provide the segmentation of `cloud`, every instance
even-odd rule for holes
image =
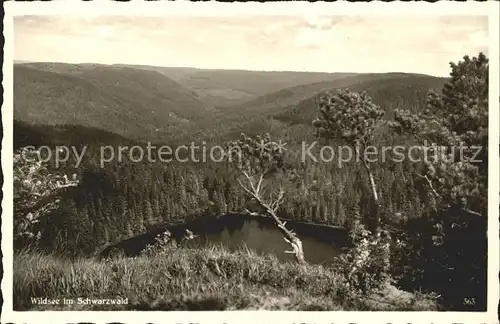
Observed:
[[[309,28],[300,28],[302,29],[298,30],[294,40],[294,45],[299,46],[297,47],[316,48],[320,48],[322,44],[320,44],[323,40],[324,36],[320,33]]]
[[[466,54],[474,55],[488,47],[488,21],[486,17],[471,16],[419,17],[331,16],[325,15],[309,16],[198,17],[122,16],[19,16],[15,18],[15,60],[142,64],[173,66],[191,66],[203,68],[229,68],[267,70],[353,71],[358,72],[404,71],[443,75],[448,74],[448,62],[460,59]]]
[[[342,21],[343,18],[340,16],[308,16],[305,18],[305,22],[308,28],[319,30],[328,30],[332,28],[337,24]]]
[[[217,25],[215,28],[222,30],[237,32],[255,32],[256,30],[257,29],[251,26],[239,25],[233,25],[226,23],[222,23],[224,24]]]

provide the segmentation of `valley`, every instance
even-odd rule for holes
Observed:
[[[444,127],[423,134],[440,143],[449,143],[450,134],[469,130],[469,143],[485,143],[484,90],[474,89],[477,114],[470,116],[456,109],[449,91],[462,91],[454,77],[444,78],[408,73],[333,73],[226,70],[212,70],[120,64],[113,65],[22,62],[14,65],[15,231],[16,265],[15,282],[23,283],[14,292],[17,310],[42,309],[27,303],[27,292],[46,290],[76,298],[75,291],[57,286],[57,282],[79,282],[80,289],[107,296],[111,292],[130,295],[132,304],[119,309],[263,309],[342,310],[366,309],[373,310],[481,310],[485,303],[485,221],[487,201],[484,164],[473,165],[477,170],[466,184],[460,174],[436,189],[442,194],[433,196],[428,184],[446,181],[432,178],[426,164],[409,161],[352,159],[340,166],[332,160],[311,161],[299,158],[304,145],[319,141],[312,153],[323,154],[326,146],[356,149],[354,142],[380,149],[390,145],[407,149],[422,142],[418,129],[430,108]],[[144,148],[151,143],[175,148],[192,143],[224,148],[243,148],[243,165],[225,159],[200,163],[194,160],[164,162],[131,155],[122,160],[102,162],[103,146]],[[58,168],[52,159],[41,165],[22,158],[25,154],[36,154],[27,147],[55,149],[59,145],[86,150],[80,166],[72,156]],[[42,281],[43,271],[21,270],[28,264],[55,269],[59,278]],[[436,221],[449,235],[443,247],[437,244]],[[270,294],[285,304],[260,305],[257,299]],[[149,288],[142,285],[140,277],[163,281],[161,288]],[[467,207],[456,207],[457,192],[468,196]],[[468,264],[453,272],[432,261],[437,258],[452,268],[459,264]],[[463,305],[463,298],[473,293],[478,305]],[[461,259],[449,259],[458,249],[463,253]],[[471,219],[469,210],[483,216]],[[226,280],[242,289],[225,285]],[[25,250],[35,244],[36,252]],[[429,272],[441,280],[429,279]],[[277,143],[287,143],[279,150]]]

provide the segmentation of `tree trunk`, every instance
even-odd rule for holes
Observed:
[[[299,264],[305,264],[303,249],[301,240],[297,237],[295,233],[285,227],[286,222],[283,222],[278,218],[277,213],[278,208],[282,201],[284,193],[283,189],[281,187],[278,196],[274,201],[267,202],[262,199],[261,192],[262,187],[261,186],[263,178],[263,174],[260,175],[260,179],[256,185],[251,176],[244,172],[242,172],[249,182],[249,188],[246,187],[238,180],[241,187],[254,198],[255,202],[263,209],[263,214],[273,219],[274,222],[284,236],[284,240],[292,246],[293,251],[285,251],[285,253],[294,254],[296,259]],[[254,212],[246,211],[250,214],[258,215],[260,213]]]
[[[273,211],[268,209],[268,206],[260,202],[258,202],[260,206],[264,208],[267,215],[272,218],[276,226],[277,226],[284,236],[285,241],[292,246],[292,251],[285,251],[285,253],[294,254],[296,259],[299,264],[306,264],[307,262],[305,261],[302,243],[300,239],[296,235],[293,231],[290,230],[285,227],[286,223],[281,221],[276,215]],[[252,215],[256,215],[259,213],[253,212],[255,213],[249,212]]]
[[[364,167],[367,172],[369,178],[373,201],[374,202],[374,206],[373,213],[370,215],[373,222],[372,227],[372,232],[378,228],[380,223],[380,217],[379,213],[380,205],[380,201],[378,195],[376,186],[373,174],[369,165],[364,159],[362,159]]]
[[[275,221],[277,225],[285,237],[285,241],[291,245],[293,250],[291,251],[286,251],[286,253],[292,253],[294,254],[296,259],[299,264],[305,264],[306,262],[304,256],[302,244],[301,240],[293,233],[287,229],[286,228],[284,223],[276,217],[274,216]]]

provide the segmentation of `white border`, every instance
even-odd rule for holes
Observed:
[[[104,323],[114,322],[135,323],[218,323],[297,323],[301,322],[316,323],[498,323],[497,308],[499,300],[499,195],[499,127],[494,127],[500,122],[499,109],[499,52],[499,4],[494,2],[440,2],[434,3],[408,2],[397,2],[385,3],[381,2],[359,3],[337,2],[333,3],[315,2],[232,3],[202,2],[152,2],[134,1],[126,3],[111,2],[52,1],[54,2],[5,2],[4,35],[5,39],[3,72],[4,102],[2,109],[2,119],[4,130],[4,137],[2,143],[2,167],[4,175],[2,229],[2,244],[4,275],[1,286],[4,299],[1,315],[2,322],[29,323],[65,323],[70,321]],[[489,157],[489,206],[488,297],[488,313],[446,312],[420,312],[413,314],[406,312],[340,312],[254,311],[196,312],[94,312],[78,311],[72,312],[50,311],[12,312],[12,241],[12,223],[11,216],[13,212],[12,200],[13,194],[12,169],[13,137],[13,91],[12,87],[13,69],[13,17],[17,15],[43,15],[66,14],[89,15],[111,15],[124,14],[160,16],[175,15],[211,16],[260,15],[284,15],[325,14],[330,12],[334,15],[381,15],[385,16],[418,15],[422,16],[437,15],[489,15],[490,98]]]

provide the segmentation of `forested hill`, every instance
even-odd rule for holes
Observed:
[[[402,108],[409,109],[413,112],[417,112],[424,106],[429,89],[438,90],[442,88],[445,82],[445,78],[438,78],[424,75],[402,74],[381,74],[379,75],[368,75],[365,77],[355,77],[357,82],[349,84],[348,87],[351,91],[359,92],[366,91],[370,96],[375,104],[381,105],[384,110],[389,118],[395,109]],[[317,95],[301,100],[297,103],[288,105],[283,111],[274,115],[279,120],[310,125],[317,115],[316,102],[319,96]],[[352,81],[352,77],[333,82],[327,87],[323,84],[319,85],[323,91],[340,88]],[[289,97],[282,100],[294,100]]]
[[[109,163],[100,169],[97,157],[100,145],[130,145],[133,140],[147,138],[147,133],[139,137],[112,124],[105,126],[100,122],[116,123],[120,118],[114,115],[100,116],[108,110],[77,109],[75,102],[92,102],[96,98],[83,96],[84,92],[76,93],[64,101],[65,96],[54,97],[54,80],[70,80],[78,90],[83,84],[93,91],[100,91],[92,82],[108,83],[105,89],[116,91],[116,98],[120,98],[119,86],[109,85],[112,75],[100,80],[86,79],[88,69],[93,70],[97,67],[66,65],[76,71],[45,71],[24,67],[15,71],[25,78],[17,78],[16,82],[23,82],[31,89],[37,89],[29,80],[29,76],[38,77],[48,75],[47,83],[35,78],[42,88],[36,93],[39,98],[50,97],[62,107],[59,111],[48,105],[42,107],[66,117],[81,113],[83,117],[75,125],[47,126],[22,123],[26,115],[27,106],[16,106],[16,147],[27,145],[89,145],[83,164],[76,172],[84,179],[83,184],[66,199],[61,209],[67,222],[78,222],[78,227],[95,233],[91,240],[73,242],[83,250],[91,250],[143,232],[151,226],[182,220],[199,215],[216,215],[226,210],[241,210],[246,202],[231,170],[221,163],[184,164],[180,163]],[[417,111],[424,108],[427,91],[440,86],[444,80],[426,76],[399,74],[377,74],[344,78],[340,80],[304,85],[283,90],[267,96],[277,98],[274,105],[258,105],[259,100],[237,107],[218,108],[216,113],[173,126],[158,139],[153,134],[151,140],[167,144],[205,141],[209,144],[219,144],[238,136],[243,132],[250,134],[270,133],[288,143],[287,149],[293,150],[293,144],[303,140],[313,140],[312,118],[317,114],[313,95],[319,90],[333,89],[348,86],[357,90],[365,90],[374,97],[374,102],[389,110],[403,105]],[[296,188],[290,188],[283,213],[294,216],[297,220],[336,225],[343,225],[353,212],[356,201],[360,201],[361,213],[367,213],[367,184],[361,180],[363,172],[355,163],[338,168],[328,163],[304,166],[295,158],[288,162],[296,166],[300,182]],[[416,217],[422,213],[421,202],[414,186],[408,184],[409,179],[402,177],[408,165],[390,165],[388,169],[376,170],[384,200],[388,201],[388,213],[405,210],[407,217]],[[125,125],[133,126],[151,117],[145,111],[135,119],[121,121]],[[155,72],[124,69],[141,75],[162,76]],[[60,226],[59,230],[71,232],[74,226],[67,227],[54,221],[54,226]],[[119,106],[119,100],[114,108],[125,113],[130,106]],[[138,93],[138,89],[123,87],[123,93]],[[304,97],[297,106],[290,104]],[[101,98],[110,98],[103,90]],[[37,123],[53,124],[49,122],[42,119]],[[36,107],[37,101],[32,101],[32,110]],[[342,196],[336,196],[337,190],[342,190]],[[17,98],[16,105],[24,98]],[[165,107],[165,116],[170,107]],[[140,131],[140,125],[134,129]]]
[[[38,64],[35,69],[30,65],[15,66],[15,134],[16,147],[27,145],[89,145],[88,151],[81,167],[76,171],[89,185],[82,186],[67,199],[63,207],[66,220],[79,220],[80,228],[96,224],[92,229],[95,234],[91,242],[75,242],[89,247],[96,243],[100,246],[143,232],[149,227],[159,223],[177,221],[201,214],[217,214],[224,210],[241,210],[245,202],[232,172],[225,165],[209,163],[188,164],[170,163],[108,163],[102,169],[97,158],[101,145],[128,145],[138,140],[150,140],[155,143],[172,145],[205,141],[210,145],[219,144],[237,137],[243,132],[251,135],[268,132],[288,143],[288,150],[296,149],[296,142],[314,140],[311,122],[316,115],[315,94],[321,91],[348,87],[357,91],[366,91],[373,97],[373,101],[388,111],[402,106],[417,110],[424,110],[427,91],[443,84],[442,79],[427,76],[395,73],[361,75],[291,87],[267,95],[275,101],[262,102],[262,97],[239,106],[213,109],[197,98],[195,92],[156,72],[130,68],[90,65]],[[284,212],[304,221],[341,225],[353,211],[354,202],[361,199],[361,212],[366,214],[366,184],[359,179],[363,171],[356,165],[346,165],[339,169],[328,163],[304,166],[295,158],[288,162],[297,167],[301,185],[290,190]],[[382,183],[383,199],[388,199],[390,212],[405,210],[410,218],[422,213],[421,203],[415,189],[402,174],[407,165],[390,165],[375,171]],[[334,192],[343,187],[343,197],[337,197]],[[80,223],[81,219],[89,219],[89,224]],[[334,182],[340,188],[332,188]],[[92,185],[97,180],[100,186]]]
[[[53,146],[63,145],[79,147],[87,146],[112,145],[124,145],[128,144],[140,146],[141,142],[132,140],[112,132],[96,128],[70,124],[62,125],[33,125],[20,121],[14,120],[14,149],[16,150],[26,146],[33,146],[38,147],[46,145]]]
[[[165,130],[210,116],[213,108],[205,103],[191,90],[157,72],[95,65],[64,65],[38,64],[34,66],[22,64],[14,66],[14,103],[15,119],[34,124],[71,124],[94,127],[137,139],[153,139],[158,129]]]
[[[235,107],[235,110],[250,110],[262,112],[281,107],[292,106],[319,93],[334,89],[349,88],[354,91],[360,91],[364,90],[369,91],[384,89],[387,95],[393,96],[406,88],[411,91],[416,85],[421,89],[414,89],[425,92],[432,88],[441,88],[445,79],[425,75],[402,73],[374,73],[343,77],[335,80],[330,80],[318,82],[286,88],[275,92],[271,92]],[[382,95],[379,99],[383,100]]]
[[[250,133],[257,131],[284,131],[281,122],[297,122],[309,124],[316,112],[314,96],[322,91],[348,87],[354,90],[365,90],[373,97],[374,102],[389,110],[399,105],[409,105],[417,109],[422,105],[428,90],[442,86],[443,80],[438,78],[414,74],[392,73],[355,75],[339,73],[273,72],[206,70],[183,68],[169,68],[113,66],[94,64],[26,63],[15,65],[14,72],[15,85],[14,98],[15,119],[30,124],[55,125],[68,124],[94,128],[112,132],[131,139],[175,143],[196,140],[218,141],[233,137],[244,131]],[[221,95],[218,102],[224,101],[225,106],[214,107],[208,97]],[[246,102],[230,105],[233,100]]]
[[[356,75],[356,73],[331,73],[309,72],[281,71],[264,71],[230,70],[203,69],[176,67],[162,67],[139,65],[116,65],[119,66],[126,66],[138,69],[156,71],[195,91],[204,101],[215,106],[227,107],[235,105],[255,99],[265,94],[296,86],[325,81],[331,81],[347,77]]]
[[[325,91],[348,88],[354,91],[366,91],[372,98],[374,103],[382,107],[390,118],[394,109],[405,107],[415,112],[424,108],[428,91],[432,89],[441,89],[446,79],[424,75],[400,73],[382,73],[380,74],[367,74],[341,78],[333,81],[325,81],[302,85],[279,90],[238,105],[217,108],[213,118],[198,124],[186,125],[178,134],[171,134],[171,138],[189,138],[189,140],[203,140],[216,141],[233,139],[243,132],[253,135],[264,132],[269,132],[276,136],[288,136],[283,134],[290,133],[289,124],[300,124],[308,129],[304,131],[311,135],[312,120],[316,117],[317,111],[316,98]],[[303,139],[300,134],[304,129],[291,130],[298,136]]]

